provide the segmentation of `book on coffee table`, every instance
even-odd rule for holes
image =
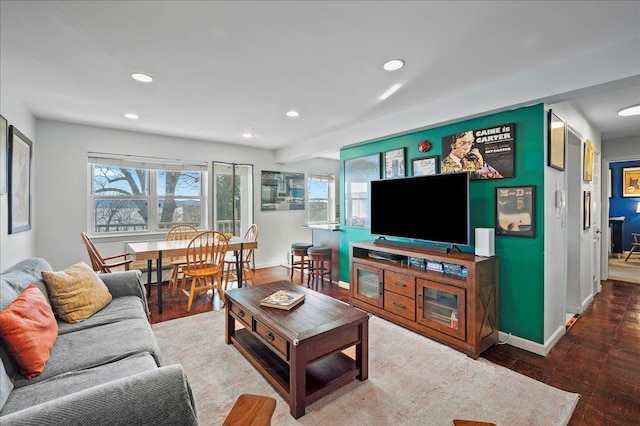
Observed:
[[[279,309],[288,310],[296,306],[304,301],[305,297],[304,293],[288,290],[280,290],[265,298],[260,301],[260,305]]]

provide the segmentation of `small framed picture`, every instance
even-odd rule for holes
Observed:
[[[435,155],[433,156],[418,158],[412,160],[412,176],[419,176],[434,175],[438,173],[439,155]]]
[[[9,234],[13,234],[30,230],[31,228],[31,158],[32,142],[14,126],[9,126],[9,154],[8,187],[9,191],[8,204]]]
[[[640,167],[623,167],[622,170],[622,197],[640,197]]]
[[[8,160],[7,162],[8,149],[7,145],[8,137],[8,130],[7,121],[4,117],[0,115],[0,194],[4,194],[7,193],[7,168]]]
[[[584,206],[583,225],[583,229],[586,230],[590,228],[591,226],[591,192],[589,191],[584,191]]]
[[[512,187],[497,187],[495,195],[496,208],[495,229],[496,235],[526,237],[535,238],[535,186],[514,186]]]
[[[550,110],[549,112],[548,131],[548,166],[563,171],[565,170],[565,161],[567,125],[565,121],[561,119]]]
[[[405,171],[405,148],[401,148],[385,152],[385,178],[391,178],[404,177],[406,172]]]

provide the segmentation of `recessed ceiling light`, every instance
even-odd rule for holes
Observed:
[[[398,90],[402,85],[398,83],[399,84],[395,84],[384,93],[380,96],[380,100],[385,100]]]
[[[246,132],[242,134],[243,137],[248,138],[252,138],[254,135],[252,133]]]
[[[153,81],[153,77],[152,77],[149,75],[142,73],[132,73],[131,76],[134,79],[138,81],[148,83]]]
[[[300,116],[300,113],[296,111],[292,110],[290,111],[289,111],[285,114],[289,117],[296,117]]]
[[[621,116],[628,116],[639,115],[640,113],[640,104],[636,105],[635,105],[624,108],[618,111],[618,115]]]
[[[383,68],[388,71],[393,71],[401,69],[405,64],[404,60],[398,59],[387,60],[383,65]]]
[[[139,116],[137,114],[131,113],[125,113],[124,116],[129,119],[135,120],[139,119]]]

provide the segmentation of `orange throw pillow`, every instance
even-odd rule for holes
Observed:
[[[31,283],[16,300],[0,314],[0,337],[20,368],[20,372],[28,379],[32,379],[42,373],[49,358],[58,333],[57,323],[51,307],[47,302],[42,292]]]

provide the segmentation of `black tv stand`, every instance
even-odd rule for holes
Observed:
[[[454,245],[450,247],[446,247],[430,246],[424,244],[400,241],[388,240],[384,237],[380,237],[373,241],[374,245],[383,247],[402,248],[422,251],[439,253],[448,254],[454,252],[461,252],[459,248]]]

